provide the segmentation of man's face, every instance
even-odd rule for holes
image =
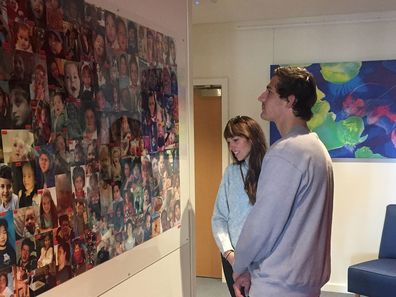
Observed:
[[[265,120],[271,121],[275,121],[282,117],[283,113],[287,108],[287,101],[280,98],[279,94],[277,92],[277,85],[279,80],[279,76],[273,76],[270,82],[267,86],[265,91],[257,98],[262,104],[261,118]]]
[[[0,194],[2,202],[7,203],[11,200],[12,186],[11,181],[7,179],[1,178],[0,179]]]

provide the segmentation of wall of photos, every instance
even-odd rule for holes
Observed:
[[[0,31],[0,121],[1,137],[0,198],[0,295],[36,296],[139,245],[180,224],[179,113],[176,50],[174,38],[81,0],[1,0]]]

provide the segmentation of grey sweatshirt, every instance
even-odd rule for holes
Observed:
[[[333,195],[333,176],[331,160],[326,149],[315,133],[310,133],[305,127],[296,126],[287,135],[272,145],[264,159],[258,185],[256,202],[246,220],[236,247],[236,261],[233,268],[235,273],[240,274],[249,269],[252,279],[252,284],[250,292],[250,297],[319,297],[321,287],[328,281],[330,274],[330,247]]]

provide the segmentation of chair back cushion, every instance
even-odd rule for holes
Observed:
[[[379,254],[379,258],[396,258],[396,205],[388,205],[387,207],[384,225],[382,235]]]

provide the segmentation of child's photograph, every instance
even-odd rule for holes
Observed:
[[[30,129],[32,125],[32,112],[30,96],[29,87],[28,83],[14,83],[16,84],[10,82],[10,92],[11,114],[11,127],[15,129]]]
[[[30,95],[32,101],[44,101],[49,102],[48,90],[48,86],[47,67],[46,60],[44,56],[34,55],[34,63],[33,70],[30,87]]]
[[[85,199],[86,197],[86,178],[85,167],[84,165],[80,165],[71,168],[72,187],[72,191],[74,196],[74,199]]]
[[[57,193],[55,187],[51,187],[43,190],[39,190],[39,226],[41,232],[46,232],[58,227],[57,199]]]
[[[2,137],[4,160],[6,163],[10,163],[21,162],[35,159],[34,158],[34,149],[33,151],[34,138],[33,133],[27,130],[1,130]]]
[[[14,211],[14,219],[16,239],[20,240],[19,239],[27,237],[33,237],[40,233],[39,222],[39,206],[31,206],[29,207],[19,208]]]
[[[33,52],[32,43],[32,34],[33,30],[32,26],[26,23],[22,22],[15,22],[14,25],[14,30],[13,34],[14,40],[14,46],[16,50],[32,53]]]
[[[11,268],[12,266],[16,264],[16,251],[15,253],[16,246],[15,241],[16,239],[13,219],[13,215],[12,211],[8,211],[0,213],[0,270]]]

